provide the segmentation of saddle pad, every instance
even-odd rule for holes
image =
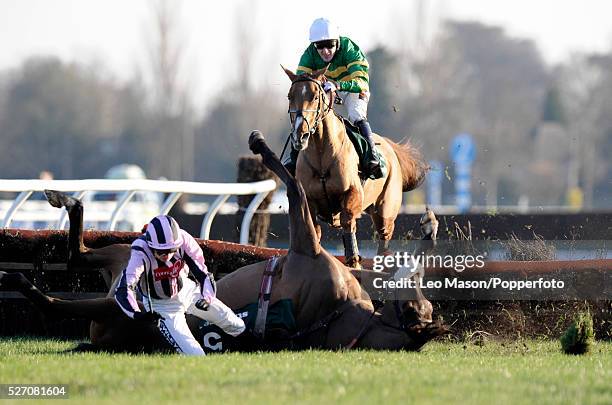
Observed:
[[[367,170],[365,170],[367,163],[372,155],[372,151],[368,142],[360,133],[358,128],[350,123],[347,119],[341,117],[345,125],[347,134],[357,153],[359,158],[359,174],[361,178],[365,180],[364,176]],[[377,150],[373,151],[379,159],[381,164],[381,168],[385,176],[387,172],[387,163],[382,154]]]
[[[238,337],[233,337],[225,333],[217,326],[206,321],[202,320],[198,326],[199,330],[198,336],[202,336],[200,343],[206,353],[215,353],[229,351],[245,351],[256,350],[261,347],[261,343],[252,334],[257,315],[258,303],[255,302],[235,311],[236,315],[245,321],[246,331]],[[274,338],[274,332],[280,330],[285,331],[289,334],[293,334],[297,327],[293,312],[293,307],[291,299],[285,299],[276,302],[269,307],[266,322],[266,335],[272,339]]]

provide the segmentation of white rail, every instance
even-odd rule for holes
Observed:
[[[34,192],[48,189],[66,192],[74,192],[75,198],[81,198],[89,191],[106,191],[123,192],[119,197],[114,210],[107,224],[107,230],[115,230],[118,218],[122,211],[137,191],[159,192],[169,194],[162,205],[159,214],[167,214],[182,194],[209,195],[215,195],[219,196],[204,217],[199,238],[208,239],[213,219],[222,204],[232,195],[255,195],[251,203],[247,208],[241,224],[240,244],[248,244],[250,222],[255,212],[267,194],[277,188],[274,179],[251,183],[207,183],[176,181],[146,180],[116,180],[98,179],[76,180],[12,180],[0,179],[0,192],[15,192],[19,193],[6,213],[0,227],[5,229],[10,226],[15,214]],[[58,228],[62,229],[66,221],[65,210],[61,210],[59,215]]]

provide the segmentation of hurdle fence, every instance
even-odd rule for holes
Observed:
[[[269,193],[276,188],[275,180],[267,180],[249,183],[212,183],[177,181],[147,180],[121,180],[99,179],[73,180],[14,180],[0,179],[0,192],[12,192],[18,194],[5,214],[0,225],[2,229],[10,228],[12,222],[17,212],[35,192],[41,192],[47,189],[73,193],[73,197],[81,199],[89,192],[100,191],[111,191],[120,193],[113,211],[104,230],[111,231],[116,229],[118,218],[137,192],[157,192],[167,194],[158,214],[167,214],[183,194],[217,196],[204,217],[200,229],[200,239],[209,239],[211,226],[214,218],[224,203],[233,195],[254,195],[253,199],[247,208],[240,227],[240,244],[248,244],[249,236],[249,227],[254,214],[261,203]],[[65,229],[68,219],[66,210],[62,209],[58,215],[57,229]]]

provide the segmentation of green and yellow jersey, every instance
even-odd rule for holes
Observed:
[[[340,36],[339,48],[336,52],[325,75],[327,78],[337,82],[340,91],[355,93],[359,93],[369,91],[369,79],[368,72],[369,66],[365,56],[358,46],[349,38]],[[296,74],[311,73],[316,70],[324,68],[327,64],[320,56],[312,42],[305,51],[300,60]]]

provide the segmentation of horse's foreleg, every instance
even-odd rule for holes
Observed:
[[[311,217],[304,189],[287,170],[282,164],[274,152],[270,150],[266,143],[262,134],[258,131],[253,131],[249,138],[249,146],[253,153],[257,154],[261,154],[263,163],[266,167],[276,174],[287,187],[287,194],[289,201],[290,243],[290,249],[298,253],[310,256],[314,256],[319,254],[321,249],[313,221]]]
[[[376,212],[372,210],[370,214],[379,238],[377,254],[380,255],[390,254],[389,243],[392,237],[394,230],[395,222],[395,218],[384,218]]]
[[[345,264],[350,267],[357,268],[361,268],[360,263],[361,259],[359,252],[356,235],[356,220],[360,214],[361,210],[362,200],[361,195],[355,186],[351,186],[344,196],[342,203],[342,209],[340,213],[340,223],[343,230],[343,241],[345,252]]]

